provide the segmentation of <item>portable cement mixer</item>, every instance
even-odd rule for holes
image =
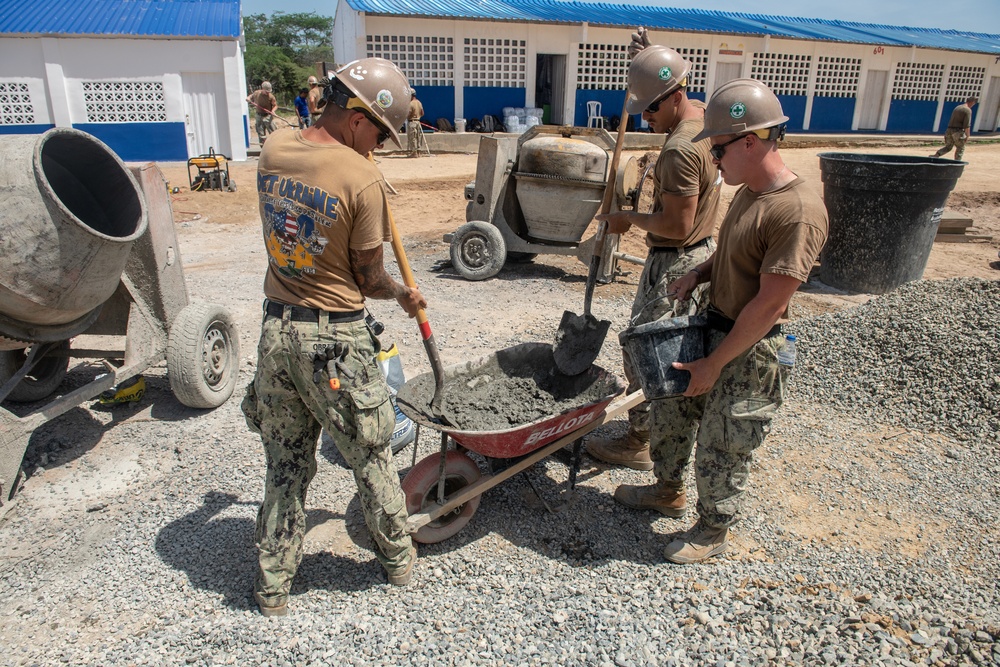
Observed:
[[[614,149],[615,141],[605,129],[538,125],[519,136],[484,135],[480,140],[476,180],[465,187],[467,222],[455,232],[444,235],[444,241],[450,244],[450,257],[457,272],[468,280],[482,280],[495,276],[506,262],[528,262],[539,254],[575,255],[589,265],[594,244],[580,241],[600,207],[608,170],[608,149]],[[611,211],[635,210],[643,182],[634,157],[618,170]],[[609,282],[619,258],[642,265],[643,260],[617,252],[619,235],[610,235],[606,238],[598,281]]]
[[[232,395],[238,376],[239,342],[232,318],[222,306],[189,301],[165,182],[159,169],[151,164],[129,170],[107,146],[87,133],[58,127],[41,135],[0,137],[0,402],[39,402],[55,393],[66,375],[71,357],[99,359],[85,384],[21,417],[0,407],[0,517],[7,512],[21,479],[20,466],[32,430],[166,359],[171,390],[184,405],[197,408],[218,407]],[[103,349],[79,349],[71,340],[83,334],[100,342],[115,341]]]

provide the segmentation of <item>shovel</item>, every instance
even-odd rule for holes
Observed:
[[[438,350],[425,312],[422,308],[417,311],[416,318],[426,353],[431,364],[435,383],[435,390],[430,405],[431,415],[445,425],[452,426],[451,421],[444,415],[442,405],[443,397],[444,373]],[[404,250],[391,210],[387,208],[391,230],[393,251],[397,261],[404,284],[412,289],[417,287]]]
[[[596,234],[586,283],[584,307],[584,313],[581,317],[570,311],[564,311],[555,339],[553,354],[556,368],[565,375],[579,375],[591,367],[600,352],[611,323],[607,320],[597,320],[591,313],[591,305],[596,278],[603,254],[607,223],[601,221]],[[624,141],[627,117],[627,109],[624,104],[606,186],[600,210],[601,215],[609,213],[614,195],[619,161]]]

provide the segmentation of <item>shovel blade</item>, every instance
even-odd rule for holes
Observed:
[[[577,315],[570,311],[564,311],[555,339],[553,350],[555,364],[559,371],[566,375],[579,375],[591,367],[599,354],[612,322],[606,320],[600,321],[591,315]]]

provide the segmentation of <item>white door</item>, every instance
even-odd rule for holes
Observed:
[[[861,99],[861,107],[858,130],[868,129],[878,130],[882,114],[884,100],[888,83],[888,71],[882,70],[869,70],[863,95]]]
[[[189,157],[207,154],[211,148],[217,153],[232,155],[228,139],[224,140],[219,137],[228,137],[228,125],[225,117],[218,111],[225,108],[225,86],[222,74],[210,73],[182,73],[183,103]]]
[[[1000,76],[991,77],[987,96],[980,109],[980,113],[982,117],[979,123],[979,131],[988,132],[992,132],[998,127],[998,115],[1000,115]]]
[[[718,90],[723,84],[735,79],[742,78],[743,63],[739,62],[721,62],[716,64],[715,73],[714,90]]]

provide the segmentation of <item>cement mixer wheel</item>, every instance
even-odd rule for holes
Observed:
[[[440,454],[434,454],[423,459],[413,467],[403,480],[401,485],[405,496],[408,514],[413,515],[436,503],[439,475]],[[476,496],[451,512],[420,528],[412,537],[417,542],[428,544],[440,542],[456,534],[470,521],[480,502],[480,496]],[[476,481],[481,475],[477,464],[464,453],[454,450],[449,450],[446,455],[445,476],[445,497],[450,496]]]
[[[69,358],[66,354],[51,354],[43,357],[22,381],[12,389],[6,399],[15,402],[32,402],[45,399],[56,391],[67,374]],[[27,355],[26,350],[0,351],[0,385],[22,368]],[[58,352],[69,351],[69,341],[63,341],[60,345]]]
[[[454,267],[463,278],[473,281],[483,280],[495,276],[503,267],[507,257],[506,244],[500,231],[492,224],[481,221],[472,221],[463,225],[454,233],[450,247],[450,256]]]
[[[232,317],[226,309],[216,304],[194,302],[185,307],[176,317],[169,331],[167,351],[167,370],[172,391],[180,402],[191,408],[214,408],[220,406],[232,395],[238,379],[239,365],[239,344],[238,335]]]

